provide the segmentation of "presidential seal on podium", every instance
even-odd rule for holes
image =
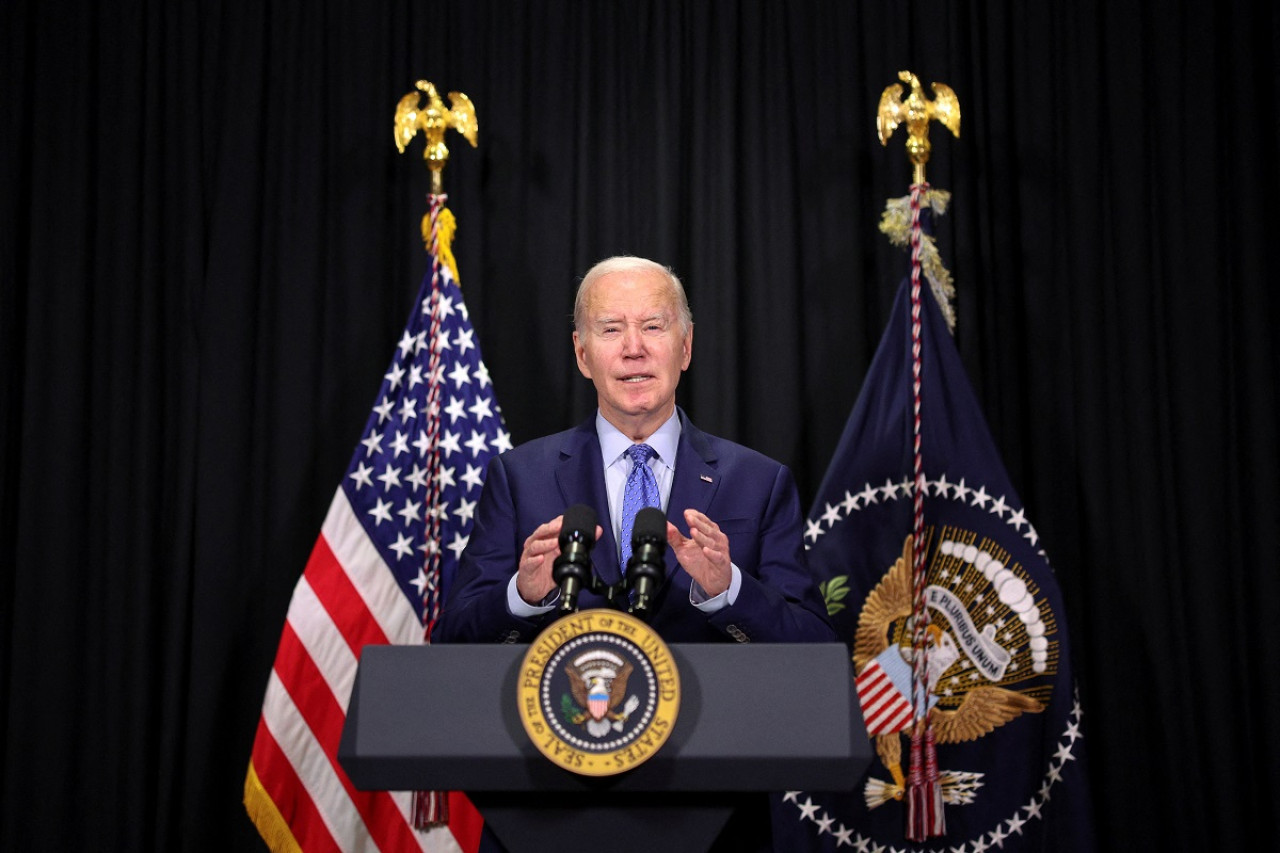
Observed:
[[[674,727],[680,700],[679,672],[667,646],[646,623],[619,610],[593,609],[567,615],[548,626],[531,645],[520,667],[517,697],[521,721],[535,747],[552,762],[574,773],[589,776],[618,775],[644,762],[662,747]]]

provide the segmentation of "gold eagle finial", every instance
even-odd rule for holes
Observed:
[[[455,129],[475,148],[478,125],[475,108],[468,96],[460,92],[448,92],[451,108],[446,108],[433,83],[420,79],[415,85],[417,90],[402,97],[396,108],[394,130],[397,149],[402,153],[419,128],[423,130],[426,141],[424,156],[432,176],[432,194],[442,193],[442,172],[450,154],[444,140],[446,130]],[[420,92],[427,95],[426,107],[420,107]]]
[[[928,123],[935,118],[959,138],[960,132],[960,109],[957,96],[949,86],[936,82],[932,84],[935,100],[926,100],[920,81],[914,73],[904,70],[899,73],[899,79],[910,85],[911,91],[904,102],[901,98],[903,87],[899,84],[892,84],[882,92],[877,113],[877,131],[882,145],[887,145],[888,139],[899,124],[906,123],[908,136],[906,145],[910,162],[914,165],[915,183],[924,184],[924,167],[929,158],[931,149],[928,137]]]

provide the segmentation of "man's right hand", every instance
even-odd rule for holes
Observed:
[[[563,523],[563,514],[539,526],[525,541],[519,561],[517,575],[517,591],[523,601],[537,607],[555,588],[552,571],[555,558],[559,553],[558,537]]]
[[[563,523],[563,514],[537,528],[524,543],[517,570],[517,591],[523,601],[532,606],[538,606],[556,587],[553,575],[554,562],[560,551],[559,536]],[[597,523],[595,530],[595,537],[597,541],[604,531]]]

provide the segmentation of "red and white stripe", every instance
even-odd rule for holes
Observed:
[[[272,849],[318,851],[422,850],[437,853],[473,853],[478,847],[481,818],[461,794],[450,797],[450,825],[419,833],[412,828],[412,792],[369,792],[356,790],[340,766],[336,756],[361,648],[367,644],[418,644],[424,640],[421,622],[357,519],[343,490],[338,488],[304,572],[295,588],[267,689],[246,783],[246,805]]]
[[[911,702],[894,684],[878,661],[872,661],[855,680],[858,695],[868,736],[874,737],[879,735],[902,731],[912,723],[913,711]]]

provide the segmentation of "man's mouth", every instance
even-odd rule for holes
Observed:
[[[623,377],[622,380],[625,383],[637,383],[653,378],[648,374],[639,374]]]

